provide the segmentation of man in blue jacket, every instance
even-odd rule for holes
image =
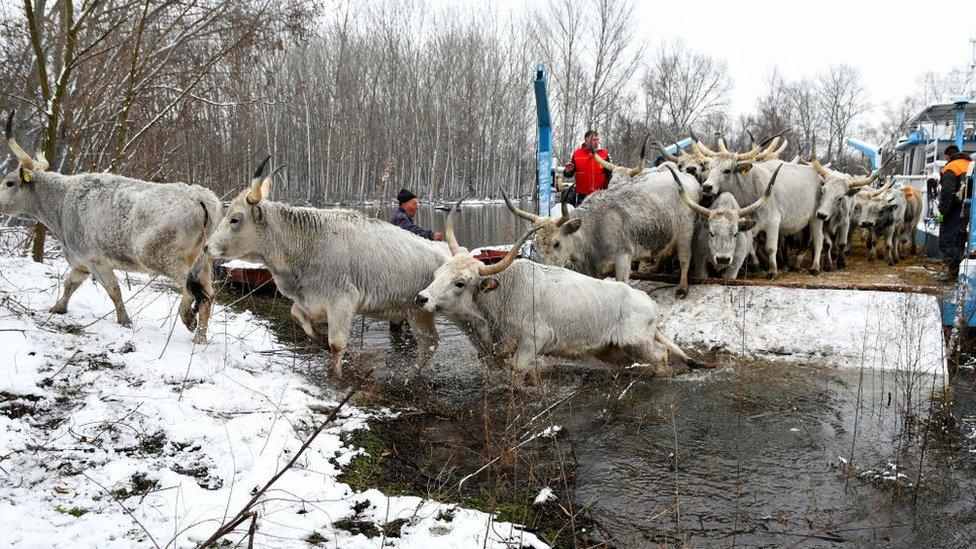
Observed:
[[[406,189],[401,189],[397,196],[399,207],[394,213],[390,221],[394,225],[411,232],[417,235],[430,240],[441,241],[443,237],[442,233],[433,231],[422,227],[412,221],[419,210],[420,204],[419,200],[413,193]]]

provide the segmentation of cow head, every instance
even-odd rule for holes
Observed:
[[[645,171],[646,165],[646,155],[647,139],[646,137],[640,151],[638,167],[632,168],[620,166],[603,159],[598,153],[593,155],[595,160],[602,168],[611,172],[611,185],[617,185],[629,182]]]
[[[702,195],[707,196],[714,196],[723,190],[728,190],[737,186],[738,179],[750,171],[759,154],[763,152],[758,145],[745,153],[736,153],[729,150],[726,146],[723,138],[718,138],[718,151],[713,151],[698,141],[693,141],[693,146],[698,153],[709,158],[709,166],[708,175],[702,183]]]
[[[887,213],[896,209],[898,205],[896,196],[885,192],[893,185],[890,176],[883,187],[875,190],[858,192],[854,197],[854,203],[852,208],[851,219],[852,225],[856,227],[872,228],[881,221]]]
[[[535,229],[529,231],[516,243],[499,263],[492,265],[487,265],[477,259],[465,248],[459,246],[456,239],[453,224],[453,217],[461,201],[449,213],[445,227],[445,239],[448,243],[452,257],[435,271],[433,280],[425,289],[418,293],[415,299],[416,305],[428,311],[447,311],[468,316],[480,316],[474,300],[479,293],[491,292],[499,287],[500,282],[495,276],[511,266],[524,242],[534,233]]]
[[[675,163],[680,171],[693,176],[701,183],[707,176],[709,166],[708,161],[708,157],[703,156],[696,151],[690,153],[679,148],[677,155],[669,153],[662,143],[658,142],[656,144],[665,159]]]
[[[561,217],[540,216],[522,210],[514,205],[503,191],[503,197],[507,206],[514,215],[533,223],[535,233],[534,244],[540,255],[541,261],[545,264],[564,266],[571,259],[571,253],[569,237],[580,228],[581,222],[580,218],[570,219],[565,192],[561,204]]]
[[[853,196],[859,192],[861,188],[872,183],[877,180],[880,173],[876,172],[867,177],[853,178],[848,175],[829,170],[819,163],[815,155],[810,162],[811,166],[817,171],[822,180],[821,197],[816,214],[819,219],[826,220],[832,216],[843,199],[847,196]]]
[[[270,159],[269,155],[258,167],[249,187],[232,200],[226,213],[209,240],[208,249],[215,257],[226,258],[259,259],[261,254],[259,232],[266,223],[262,202],[267,200],[271,186],[271,177],[264,177],[263,174]]]
[[[8,146],[19,162],[16,168],[4,176],[0,189],[0,212],[14,216],[27,213],[29,203],[34,192],[34,182],[36,178],[46,171],[49,166],[43,152],[38,152],[35,158],[31,158],[17,142],[13,134],[13,122],[15,111],[11,111],[7,119],[4,131]]]
[[[754,203],[744,208],[734,209],[725,209],[721,208],[711,209],[703,207],[690,199],[680,181],[676,172],[669,166],[681,199],[694,211],[704,219],[709,233],[709,244],[715,264],[721,267],[731,264],[734,255],[737,235],[741,232],[750,230],[755,224],[754,220],[745,218],[756,213],[767,201],[771,193],[781,165],[774,171],[763,195]]]

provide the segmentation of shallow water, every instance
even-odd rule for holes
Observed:
[[[941,434],[939,425],[922,421],[929,418],[931,379],[916,380],[913,401],[906,401],[905,376],[888,371],[837,370],[807,363],[787,364],[718,356],[719,370],[694,372],[669,379],[654,379],[635,372],[609,372],[604,366],[578,361],[556,361],[539,388],[515,395],[506,390],[506,372],[486,370],[465,338],[448,321],[437,321],[442,343],[418,380],[406,385],[404,379],[417,352],[409,334],[391,335],[388,323],[361,318],[355,324],[349,349],[349,370],[373,370],[374,383],[361,403],[406,411],[404,418],[389,421],[383,435],[394,456],[399,450],[411,467],[387,475],[409,492],[427,496],[432,480],[417,481],[416,467],[437,477],[437,495],[458,500],[509,483],[508,495],[530,502],[541,487],[550,483],[567,507],[588,509],[588,541],[620,546],[663,544],[770,546],[830,546],[850,544],[874,546],[957,547],[976,546],[976,437],[976,400],[972,397],[973,375],[964,373],[953,380],[956,423]],[[327,372],[327,352],[308,342],[288,318],[289,302],[281,298],[250,296],[239,303],[272,320],[277,333],[302,352],[295,368],[322,386],[335,387]],[[526,224],[514,221],[503,205],[467,206],[457,220],[461,244],[473,246],[513,241]],[[499,452],[547,426],[562,427],[556,439],[540,439],[511,452]],[[456,482],[499,454],[506,457],[458,490]],[[439,229],[446,213],[424,209],[418,221]],[[923,446],[919,433],[933,434]],[[553,477],[554,469],[571,472]]]

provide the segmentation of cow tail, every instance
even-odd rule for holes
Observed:
[[[187,290],[194,299],[193,308],[194,313],[198,312],[203,302],[212,299],[212,285],[208,285],[203,282],[209,278],[204,278],[205,273],[209,274],[207,270],[212,269],[212,263],[210,255],[205,249],[204,245],[212,232],[212,225],[211,214],[204,202],[200,201],[204,216],[203,228],[198,241],[200,252],[188,272],[186,284]]]

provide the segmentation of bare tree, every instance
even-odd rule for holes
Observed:
[[[850,66],[842,64],[830,65],[830,67],[818,75],[817,81],[819,98],[818,105],[825,118],[827,143],[826,157],[840,156],[851,125],[855,118],[867,111],[870,106],[866,98],[866,91],[860,81],[860,71]]]
[[[727,109],[732,85],[725,63],[704,55],[688,50],[681,40],[661,45],[648,67],[642,83],[648,119],[651,126],[656,128],[659,134],[676,135],[709,116]]]

